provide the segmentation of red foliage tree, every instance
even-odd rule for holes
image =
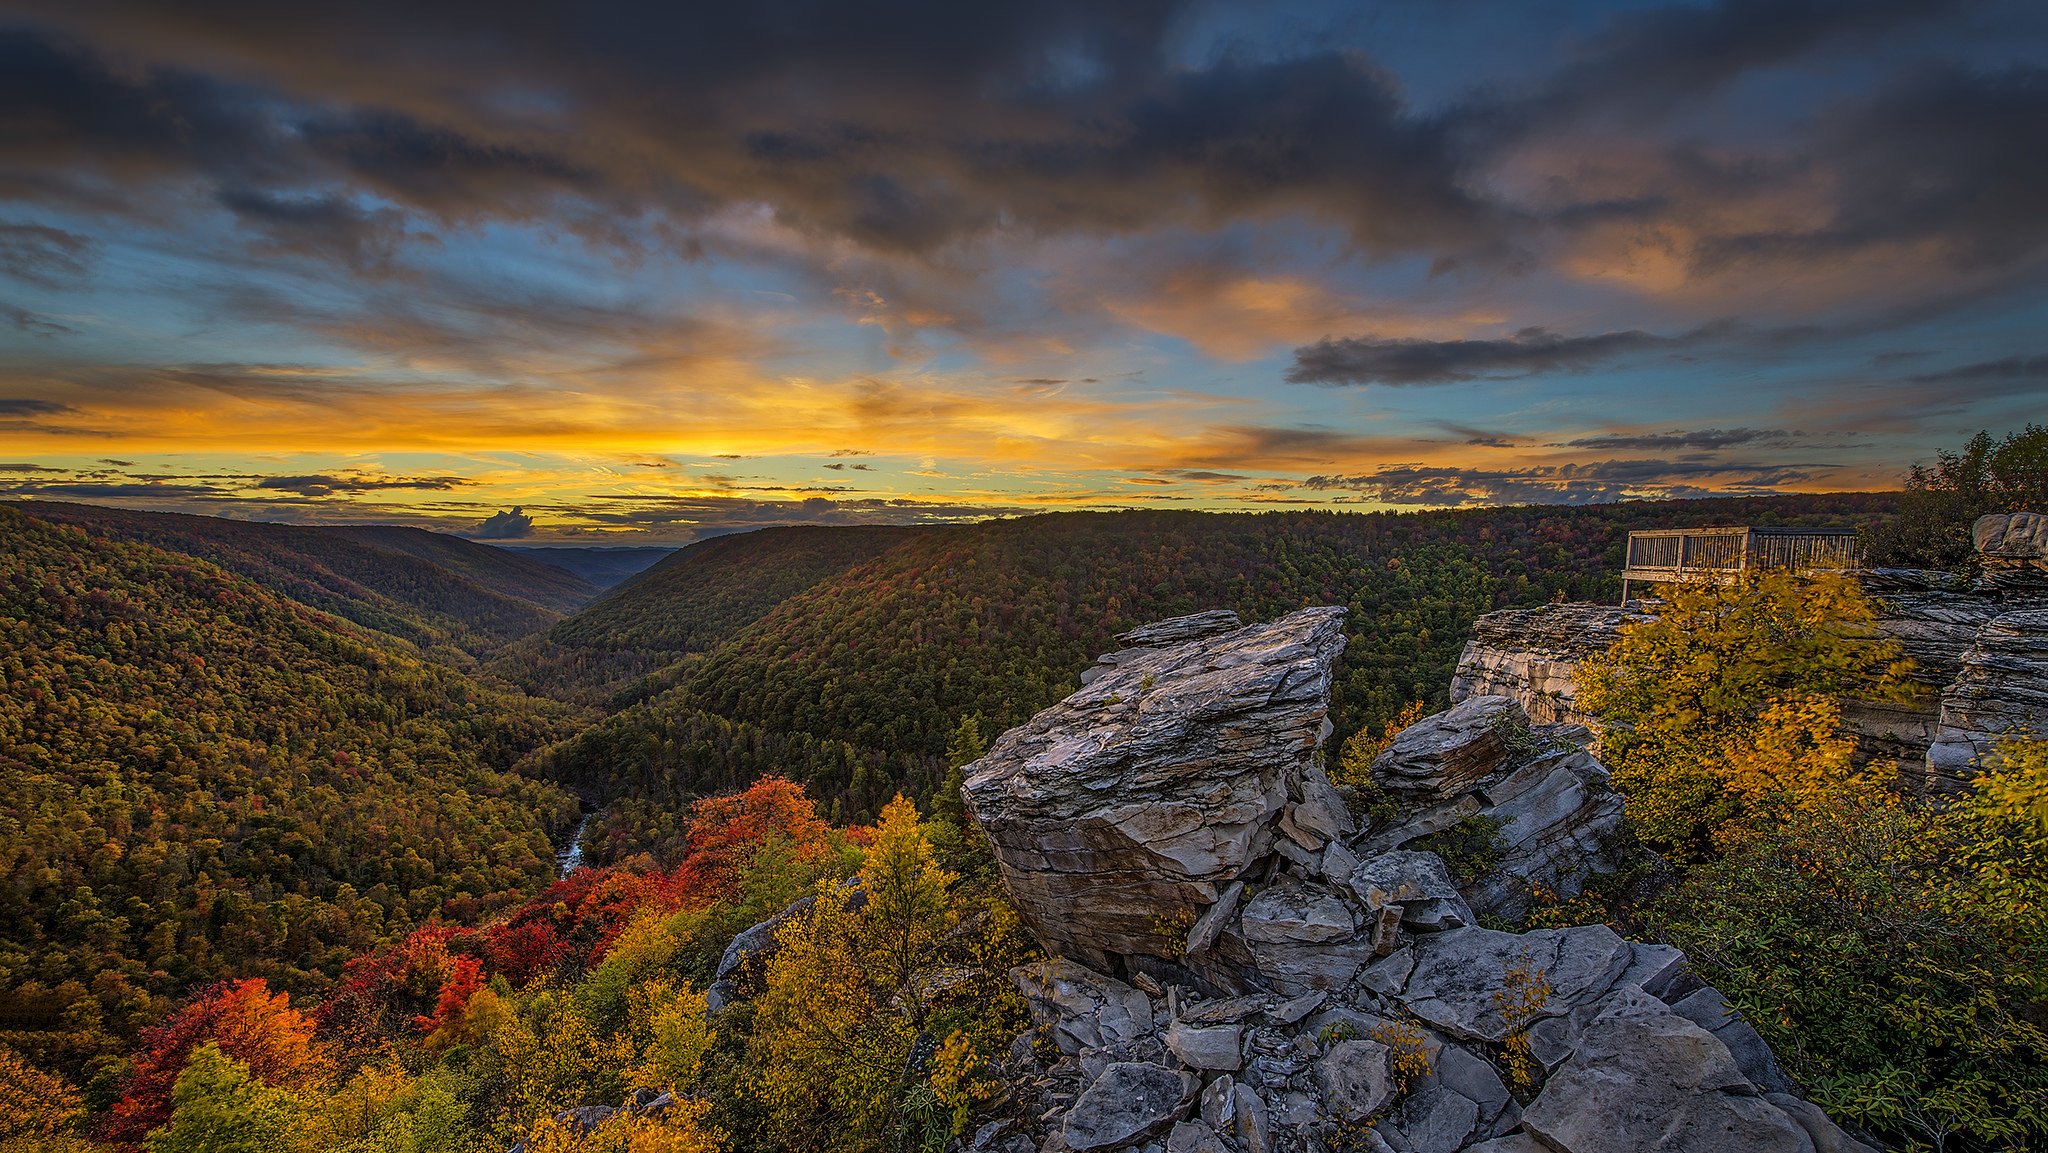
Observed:
[[[760,779],[741,793],[701,799],[693,804],[687,835],[688,853],[672,876],[683,893],[702,902],[734,897],[737,880],[763,843],[779,838],[800,861],[826,851],[830,830],[800,786],[786,778],[770,776]]]
[[[141,1051],[103,1130],[104,1139],[121,1144],[134,1144],[170,1117],[172,1090],[192,1051],[207,1041],[216,1043],[224,1053],[248,1065],[253,1075],[269,1085],[298,1089],[324,1080],[333,1072],[333,1056],[315,1038],[315,1021],[291,1007],[286,992],[272,994],[265,980],[254,978],[220,984],[205,990],[163,1025],[143,1031]]]

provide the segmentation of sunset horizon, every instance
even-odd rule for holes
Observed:
[[[0,500],[65,500],[293,523],[399,523],[510,543],[666,545],[777,523],[935,523],[1076,509],[1409,509],[1895,489],[1911,462],[2038,417],[2048,377],[2045,16],[2028,4],[1903,2],[1853,5],[1232,6],[609,6],[578,13],[364,5],[285,17],[260,6],[16,3],[1,29]]]

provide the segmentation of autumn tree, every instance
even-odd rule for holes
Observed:
[[[276,1153],[297,1121],[298,1105],[289,1092],[266,1084],[253,1075],[249,1065],[226,1054],[221,1047],[210,1041],[195,1048],[175,1082],[168,1121],[147,1138],[149,1153]]]
[[[1662,587],[1666,602],[1655,619],[1627,625],[1614,645],[1584,662],[1577,677],[1580,706],[1601,720],[1603,757],[1628,800],[1630,818],[1644,838],[1682,861],[1711,857],[1715,833],[1760,798],[1780,791],[1768,777],[1791,763],[1810,774],[1847,761],[1833,697],[1901,694],[1910,668],[1895,642],[1874,630],[1875,607],[1851,579],[1838,575],[1751,571],[1724,583],[1690,582]]]
[[[947,893],[955,878],[938,866],[914,804],[900,795],[884,807],[856,885],[821,884],[807,914],[792,918],[777,934],[778,948],[767,964],[763,994],[757,999],[750,1054],[756,1066],[755,1092],[766,1105],[777,1134],[792,1147],[876,1148],[898,1119],[902,1097],[916,1082],[908,1059],[925,1022],[928,995],[916,982],[954,920]]]
[[[215,1063],[200,1079],[210,1092],[235,1080],[237,1068],[263,1085],[284,1089],[301,1089],[323,1082],[332,1072],[332,1058],[324,1045],[316,1042],[314,1021],[290,1006],[286,992],[272,993],[264,979],[252,978],[217,986],[201,994],[165,1024],[143,1032],[142,1047],[106,1127],[109,1139],[134,1142],[169,1118],[180,1077],[195,1050],[210,1046],[230,1064]]]
[[[33,1067],[8,1048],[0,1047],[0,1153],[54,1147],[62,1135],[74,1129],[85,1113],[80,1093],[63,1079]]]
[[[827,851],[830,831],[800,786],[784,777],[771,776],[760,779],[740,793],[699,799],[692,805],[686,840],[688,852],[674,873],[679,885],[700,900],[730,898],[736,894],[736,882],[765,843],[779,841],[795,860],[808,860]]]

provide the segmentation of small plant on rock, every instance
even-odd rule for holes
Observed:
[[[1509,1073],[1510,1087],[1519,1095],[1525,1095],[1535,1088],[1538,1067],[1527,1038],[1527,1029],[1538,1017],[1554,991],[1544,971],[1534,968],[1531,958],[1525,954],[1505,971],[1502,987],[1493,993],[1494,1003],[1504,1022],[1503,1059]]]

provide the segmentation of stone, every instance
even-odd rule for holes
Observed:
[[[1023,996],[1037,1026],[1049,1031],[1060,1052],[1074,1056],[1085,1049],[1096,1049],[1133,1042],[1151,1032],[1153,1010],[1149,999],[1143,992],[1063,958],[1053,958],[1011,970],[1012,982]]]
[[[1229,1073],[1218,1077],[1202,1090],[1199,1099],[1199,1113],[1202,1121],[1214,1130],[1220,1132],[1233,1132],[1235,1125],[1235,1080]]]
[[[997,740],[987,755],[965,768],[963,798],[990,841],[1000,870],[1026,925],[1052,952],[1108,968],[1113,955],[1175,956],[1186,941],[1161,929],[1178,913],[1210,906],[1230,883],[1248,877],[1276,823],[1316,758],[1327,715],[1332,668],[1345,643],[1342,607],[1304,609],[1273,622],[1192,637],[1123,663]]]
[[[1271,1004],[1270,998],[1260,995],[1250,995],[1241,997],[1215,998],[1184,1004],[1179,1019],[1191,1025],[1206,1026],[1239,1022],[1265,1011]]]
[[[1166,1145],[1167,1153],[1232,1153],[1229,1148],[1211,1127],[1200,1121],[1176,1122],[1169,1134]]]
[[[1204,1027],[1192,1026],[1184,1022],[1173,1022],[1164,1035],[1164,1047],[1189,1068],[1207,1071],[1235,1071],[1241,1067],[1242,1028],[1237,1024],[1227,1024]]]
[[[1715,1035],[1729,1050],[1745,1077],[1765,1092],[1794,1093],[1798,1088],[1777,1062],[1768,1045],[1752,1026],[1731,1007],[1719,991],[1711,987],[1704,987],[1671,1003],[1672,1010]]]
[[[1988,514],[1980,517],[1972,524],[1972,541],[1976,550],[1989,557],[2041,561],[2048,561],[2048,516],[2030,512],[2018,512],[2009,514]]]
[[[1466,1147],[1466,1153],[1554,1153],[1548,1147],[1527,1133],[1518,1132]]]
[[[1327,1108],[1333,1116],[1351,1123],[1362,1123],[1379,1113],[1393,1098],[1396,1088],[1391,1069],[1391,1053],[1387,1046],[1371,1040],[1345,1040],[1330,1046],[1314,1064],[1314,1074]]]
[[[1065,1116],[1059,1136],[1074,1153],[1121,1148],[1166,1132],[1192,1107],[1199,1083],[1193,1076],[1148,1063],[1122,1062],[1109,1065],[1080,1096]]]
[[[1807,1131],[1809,1138],[1813,1141],[1816,1153],[1877,1153],[1871,1147],[1851,1137],[1832,1121],[1818,1106],[1792,1095],[1779,1092],[1766,1092],[1764,1097]]]
[[[1217,901],[1209,906],[1190,929],[1184,948],[1184,955],[1198,955],[1208,950],[1236,912],[1244,891],[1244,882],[1232,881],[1219,895]]]
[[[1257,944],[1297,944],[1347,940],[1356,934],[1356,919],[1346,905],[1326,890],[1290,883],[1282,883],[1263,890],[1247,904],[1241,916],[1240,930],[1247,941]]]
[[[1812,1144],[1804,1129],[1782,1110],[1759,1097],[1722,1042],[1641,990],[1624,986],[1581,1031],[1570,1058],[1551,1077],[1522,1117],[1523,1128],[1563,1153],[1811,1153]]]
[[[594,1131],[617,1111],[612,1105],[586,1105],[561,1111],[553,1118],[557,1124],[568,1127],[572,1134],[582,1136]]]
[[[1471,1101],[1477,1106],[1479,1123],[1489,1123],[1502,1114],[1512,1103],[1512,1096],[1491,1063],[1459,1046],[1445,1046],[1432,1062],[1432,1070],[1444,1087]]]
[[[1346,884],[1359,862],[1359,857],[1341,842],[1334,841],[1325,848],[1317,870],[1320,874],[1335,884],[1342,885]]]
[[[1391,1145],[1418,1153],[1457,1153],[1472,1135],[1479,1124],[1479,1109],[1474,1102],[1438,1083],[1431,1083],[1409,1093],[1391,1116],[1378,1126]]]
[[[1518,934],[1468,927],[1417,939],[1415,967],[1398,998],[1416,1016],[1457,1038],[1499,1043],[1511,1032],[1494,993],[1507,988],[1510,969],[1544,977],[1551,989],[1550,996],[1532,1012],[1535,1018],[1560,1015],[1598,999],[1612,987],[1634,957],[1629,945],[1604,924]]]
[[[1401,731],[1371,765],[1372,781],[1397,798],[1427,801],[1454,797],[1502,767],[1511,752],[1503,733],[1514,725],[1527,726],[1528,718],[1518,703],[1503,695],[1472,696],[1444,712],[1426,718]]]
[[[1266,1016],[1273,1024],[1283,1026],[1294,1024],[1320,1008],[1329,998],[1326,992],[1312,992],[1280,1003],[1267,1011]]]
[[[1249,1153],[1272,1153],[1273,1145],[1268,1111],[1259,1094],[1249,1085],[1237,1083],[1232,1092],[1234,1119],[1231,1132]]]
[[[1435,853],[1398,850],[1363,859],[1352,871],[1348,886],[1370,910],[1375,912],[1389,905],[1399,905],[1402,925],[1419,932],[1434,932],[1474,923],[1476,919],[1457,888],[1443,859]]]

